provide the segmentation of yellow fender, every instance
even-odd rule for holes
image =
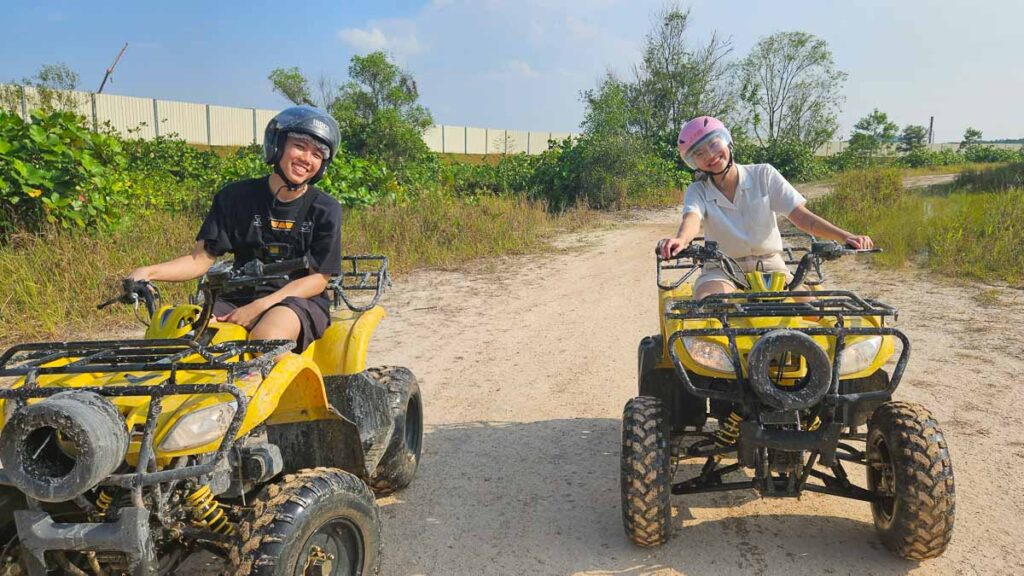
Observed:
[[[330,412],[320,370],[310,359],[288,352],[280,359],[266,378],[262,379],[255,373],[235,382],[249,398],[247,410],[236,438],[244,436],[261,423],[279,424],[320,420],[334,417]],[[165,412],[167,419],[160,422],[154,444],[157,448],[179,419],[198,410],[232,399],[228,394],[199,394],[174,397],[181,400],[173,411]],[[218,439],[205,445],[174,452],[157,451],[160,459],[164,461],[177,456],[214,452],[221,441]],[[148,400],[136,408],[139,424],[144,420]]]
[[[175,306],[164,306],[157,310],[151,319],[150,324],[145,333],[144,338],[149,339],[171,339],[184,337],[192,328],[193,324],[197,320],[202,309],[200,306],[189,304]]]
[[[387,313],[378,305],[364,312],[355,312],[346,309],[335,313],[332,317],[332,322],[321,338],[316,341],[303,352],[302,356],[309,359],[317,365],[324,376],[356,374],[365,370],[368,347],[374,330]]]

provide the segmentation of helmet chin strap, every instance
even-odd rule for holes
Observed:
[[[281,168],[280,161],[274,164],[273,172],[279,176],[284,183],[286,188],[291,192],[301,189],[305,185],[308,180],[298,183],[292,183]]]

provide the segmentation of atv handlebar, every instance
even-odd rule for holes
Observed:
[[[861,253],[877,253],[883,251],[879,248],[865,249],[856,249],[839,243],[835,241],[812,242],[811,248],[801,259],[793,275],[793,279],[787,286],[787,290],[792,290],[801,285],[812,266],[821,278],[820,265],[821,261],[831,261],[846,255],[853,255]]]
[[[719,262],[723,271],[739,286],[746,287],[746,282],[742,270],[736,261],[719,250],[715,241],[704,241],[703,244],[691,244],[668,258],[663,259],[658,249],[654,249],[657,260],[657,280],[660,290],[670,290],[676,288],[706,262]],[[800,259],[793,274],[793,279],[786,285],[786,290],[792,290],[804,283],[808,274],[812,268],[816,271],[819,279],[813,283],[818,284],[824,280],[820,268],[820,262],[834,260],[846,255],[881,252],[881,248],[857,249],[832,241],[815,241],[812,236],[811,246]],[[663,282],[661,275],[663,269],[685,269],[689,270],[682,277],[670,283]],[[670,261],[676,261],[671,264],[662,264]]]
[[[125,277],[122,281],[122,289],[121,293],[97,305],[98,310],[103,309],[115,303],[119,303],[132,305],[136,310],[140,302],[145,306],[147,313],[147,318],[152,318],[158,307],[160,299],[160,293],[156,286],[147,280],[137,280]],[[148,321],[143,323],[148,325]]]

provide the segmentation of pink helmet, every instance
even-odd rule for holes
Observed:
[[[725,145],[732,145],[731,135],[723,123],[714,117],[706,116],[699,116],[687,122],[680,131],[678,139],[678,149],[680,156],[689,167],[696,170],[697,166],[693,155],[706,144],[712,141],[716,136],[721,138]]]

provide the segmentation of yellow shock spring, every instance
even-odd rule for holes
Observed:
[[[722,422],[715,434],[715,442],[717,447],[722,448],[735,444],[739,436],[739,426],[744,418],[735,412],[731,412],[727,419]]]
[[[806,428],[807,431],[815,431],[819,428],[822,423],[820,417],[816,416],[814,419]]]
[[[105,515],[109,507],[113,501],[113,497],[105,490],[101,491],[97,497],[95,505],[97,510],[101,515]]]
[[[208,485],[203,485],[186,498],[186,502],[192,509],[195,524],[219,534],[229,535],[234,533],[234,527],[221,507],[220,503],[216,501]]]

